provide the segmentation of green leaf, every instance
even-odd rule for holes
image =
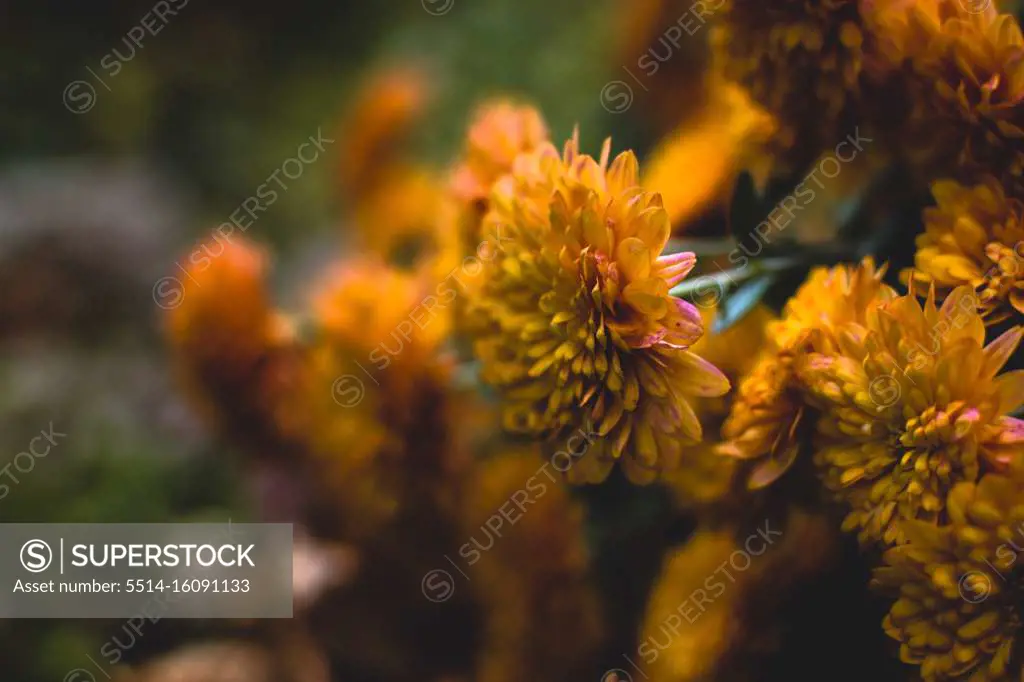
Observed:
[[[738,322],[762,300],[765,294],[776,279],[776,274],[768,273],[755,278],[739,287],[734,294],[728,297],[721,303],[712,328],[713,334],[720,334]]]

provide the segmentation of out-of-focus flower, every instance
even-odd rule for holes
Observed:
[[[899,597],[884,620],[885,631],[900,644],[900,659],[920,666],[921,677],[927,682],[966,680],[973,682],[1020,679],[1023,671],[1020,655],[1022,610],[1018,592],[1022,577],[1015,543],[1024,524],[1020,482],[991,473],[977,482],[962,482],[953,487],[948,498],[949,525],[937,526],[921,521],[905,522],[906,543],[889,549],[884,555],[884,566],[876,570],[874,585]]]
[[[462,158],[454,170],[451,181],[451,189],[456,198],[466,206],[477,210],[481,216],[486,211],[488,197],[495,182],[512,170],[513,163],[519,154],[534,152],[549,140],[546,124],[540,114],[534,107],[505,100],[497,100],[483,103],[476,111],[468,131]]]
[[[652,123],[656,132],[666,132],[705,107],[709,98],[710,83],[707,77],[708,52],[706,22],[715,9],[710,1],[699,11],[692,0],[635,0],[615,5],[611,24],[615,28],[610,77],[621,78],[621,92],[628,92],[628,99],[608,103],[617,111],[623,106],[640,113],[645,122]]]
[[[696,531],[682,548],[667,558],[662,573],[653,588],[640,638],[639,652],[644,659],[646,672],[654,679],[678,681],[708,679],[728,653],[730,645],[738,645],[743,626],[736,613],[743,596],[728,577],[715,578],[715,573],[736,548],[732,529],[713,530],[704,528]],[[700,610],[688,602],[695,589],[707,590],[705,581],[710,575],[715,584],[717,597],[707,606],[702,604]],[[682,607],[693,624],[680,630],[678,625],[666,631],[666,622],[669,618],[682,624],[682,616],[676,612]],[[744,574],[739,574],[741,578],[749,578]]]
[[[324,488],[331,493],[345,529],[340,539],[357,539],[372,532],[399,512],[402,504],[415,504],[415,491],[443,493],[445,477],[456,475],[462,466],[459,449],[451,446],[447,393],[450,368],[440,349],[450,329],[449,310],[441,300],[441,294],[425,279],[391,269],[375,260],[340,263],[316,291],[312,307],[316,329],[308,349],[308,386],[305,391],[311,429],[308,436]]]
[[[1015,312],[1024,315],[1024,203],[1016,199],[1008,198],[997,181],[990,177],[974,187],[964,186],[952,181],[938,181],[932,186],[937,205],[924,211],[925,232],[918,237],[914,269],[907,274],[915,281],[927,287],[934,283],[939,297],[944,297],[957,286],[968,285],[975,289],[981,309],[989,324],[1003,320]]]
[[[540,113],[532,106],[503,99],[484,102],[476,109],[467,134],[462,155],[450,173],[448,192],[438,221],[439,250],[432,266],[434,276],[442,280],[455,276],[464,291],[455,303],[454,324],[459,331],[472,333],[473,321],[467,316],[465,303],[476,295],[482,285],[483,270],[480,262],[491,259],[498,246],[481,234],[481,223],[490,206],[490,194],[495,182],[510,173],[517,156],[536,152],[548,139],[547,127]]]
[[[990,173],[1015,196],[1024,196],[1024,147],[1020,142],[1024,135],[1024,60],[1019,59],[1024,43],[1018,22],[1012,15],[1000,13],[995,2],[964,2],[960,0],[920,0],[916,2],[874,3],[875,8],[870,14],[879,55],[873,68],[879,79],[890,81],[890,90],[905,97],[905,117],[881,116],[879,122],[904,149],[925,181],[943,177],[973,182]]]
[[[849,322],[863,320],[872,306],[893,296],[894,292],[881,281],[884,271],[877,269],[871,259],[866,259],[858,266],[841,266],[813,269],[808,279],[786,305],[781,319],[768,325],[767,334],[769,342],[753,368],[740,385],[729,416],[722,429],[724,442],[720,449],[722,454],[750,461],[753,465],[748,485],[758,488],[771,484],[792,465],[801,449],[805,418],[809,409],[795,373],[795,361],[814,346],[822,350],[833,346],[837,329]]]
[[[724,198],[733,185],[737,171],[756,163],[760,158],[754,153],[776,128],[773,119],[753,103],[741,87],[717,79],[711,87],[708,104],[664,138],[652,154],[643,178],[643,186],[648,189],[659,188],[673,228],[679,232],[691,220]],[[767,167],[753,169],[760,180],[765,180]]]
[[[536,448],[523,448],[513,451],[507,450],[480,463],[466,486],[462,519],[465,542],[458,551],[472,579],[470,585],[482,608],[484,624],[475,679],[485,682],[516,682],[527,680],[558,682],[583,676],[602,637],[600,607],[589,573],[589,557],[584,540],[582,507],[572,499],[550,463],[543,463]]]
[[[272,308],[265,286],[267,258],[263,250],[240,238],[228,242],[213,236],[190,251],[189,264],[180,283],[180,304],[169,311],[166,320],[167,336],[181,377],[192,398],[226,435],[259,456],[280,457],[293,451],[304,429],[302,412],[293,408],[291,397],[301,377],[301,359],[290,325]]]
[[[667,557],[652,591],[640,635],[637,653],[645,678],[659,682],[694,682],[711,679],[745,680],[758,678],[758,662],[777,648],[785,602],[793,597],[794,590],[833,561],[838,549],[837,535],[827,515],[812,513],[793,507],[783,519],[761,517],[754,527],[733,524],[719,529],[700,525],[684,546]]]
[[[399,165],[384,173],[379,183],[368,189],[355,206],[352,216],[359,239],[359,246],[389,263],[405,267],[422,265],[443,250],[444,238],[440,231],[449,227],[445,224],[446,197],[444,185],[440,175],[424,167],[411,165]]]
[[[450,331],[449,309],[434,290],[433,283],[424,278],[398,271],[372,258],[343,262],[334,266],[314,292],[312,310],[318,329],[317,340],[340,360],[367,365],[368,382],[387,380],[392,398],[398,406],[417,382],[412,373],[436,371],[438,350]]]
[[[567,473],[573,482],[600,482],[619,459],[627,477],[643,484],[678,466],[684,445],[700,441],[703,431],[691,404],[692,398],[723,395],[730,384],[718,369],[687,349],[704,333],[697,307],[669,295],[669,290],[685,277],[697,260],[691,252],[660,256],[669,238],[668,216],[658,195],[640,189],[636,157],[627,151],[608,164],[610,140],[606,141],[599,161],[580,153],[576,136],[567,143],[562,158],[550,144],[533,155],[519,156],[513,174],[497,184],[483,230],[499,245],[493,259],[485,264],[484,284],[474,306],[483,326],[474,345],[482,364],[482,377],[503,392],[506,428],[544,438],[557,453],[573,437],[587,444]]]
[[[959,287],[937,309],[932,291],[923,307],[912,293],[869,309],[866,321],[844,325],[834,350],[804,355],[797,370],[805,389],[821,409],[814,449],[827,486],[852,507],[843,528],[857,531],[862,542],[900,543],[902,522],[910,518],[936,522],[944,519],[946,494],[956,481],[974,481],[984,469],[1006,470],[1014,464],[1024,438],[1024,423],[1005,415],[1024,403],[1024,377],[1018,371],[996,376],[1018,344],[1024,330],[1015,327],[985,347],[985,327],[975,308],[976,300],[968,287]]]
[[[338,176],[343,196],[353,203],[359,203],[365,194],[379,190],[395,167],[405,164],[406,145],[415,124],[419,122],[429,104],[432,93],[427,72],[405,65],[382,69],[372,74],[357,94],[338,136],[341,143],[338,164]]]
[[[781,128],[771,139],[767,151],[778,171],[798,170],[818,156],[820,152],[836,144],[852,125],[856,112],[863,59],[864,28],[857,0],[809,0],[781,3],[756,0],[723,0],[723,6],[714,12],[711,39],[717,69],[728,79],[739,83],[749,90],[753,99],[776,118]]]

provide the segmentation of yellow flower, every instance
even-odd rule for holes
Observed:
[[[763,352],[753,370],[741,382],[730,413],[722,428],[723,441],[717,449],[721,454],[753,462],[747,482],[750,489],[758,489],[769,485],[782,476],[796,460],[801,448],[801,427],[805,420],[806,411],[793,375],[793,350],[771,348]]]
[[[636,157],[627,151],[608,164],[610,140],[606,142],[599,162],[579,152],[576,137],[566,144],[563,158],[549,144],[533,155],[520,155],[513,173],[497,184],[483,230],[498,248],[485,266],[483,286],[475,301],[482,328],[474,345],[484,379],[502,391],[505,403],[504,421],[508,429],[544,438],[556,452],[563,448],[584,449],[566,473],[573,482],[599,482],[605,478],[616,460],[622,459],[626,476],[643,484],[678,466],[683,446],[700,441],[703,430],[690,402],[693,398],[725,394],[730,384],[719,370],[687,349],[704,333],[700,315],[692,304],[669,296],[669,290],[685,277],[697,260],[692,253],[660,256],[669,238],[669,221],[659,196],[641,190]],[[575,435],[583,438],[587,446],[568,444]]]
[[[770,328],[768,334],[781,348],[798,348],[811,336],[817,347],[832,343],[838,329],[847,324],[864,320],[867,313],[877,302],[890,300],[896,296],[892,288],[882,282],[886,266],[876,267],[873,258],[867,257],[857,266],[841,265],[830,268],[819,267],[811,271],[806,282],[786,304],[782,319]]]
[[[893,296],[894,292],[881,281],[884,270],[876,269],[871,259],[865,259],[858,267],[840,266],[831,269],[816,268],[786,306],[781,319],[768,325],[767,334],[769,342],[753,368],[740,385],[729,416],[723,426],[720,453],[752,462],[748,485],[752,488],[761,488],[774,482],[793,464],[801,450],[808,411],[802,388],[795,374],[795,361],[813,347],[824,349],[834,345],[835,330],[844,324],[862,319],[876,302]]]
[[[838,346],[830,351],[810,353],[802,357],[797,371],[811,399],[821,408],[815,454],[827,486],[852,507],[843,528],[858,531],[861,542],[900,542],[900,522],[909,518],[942,522],[946,495],[956,481],[974,481],[985,468],[1005,469],[1016,459],[1012,450],[1024,441],[1024,424],[1004,415],[1024,403],[1024,377],[1018,372],[995,376],[1021,341],[1022,328],[1012,329],[985,347],[985,327],[975,308],[976,300],[967,286],[954,290],[939,309],[931,293],[923,306],[912,293],[872,308],[863,324],[847,324],[838,335]]]
[[[723,0],[711,18],[716,24],[711,34],[711,41],[717,67],[725,77],[746,87],[754,100],[779,120],[780,130],[771,140],[769,153],[775,157],[780,171],[797,170],[812,161],[823,150],[834,146],[853,126],[863,60],[864,30],[857,0],[805,0],[797,2],[765,2],[761,0]]]
[[[1024,202],[1007,197],[996,179],[989,177],[972,188],[949,181],[938,181],[932,186],[937,205],[924,211],[925,232],[918,237],[915,268],[908,273],[914,281],[928,286],[934,283],[941,298],[958,286],[967,284],[977,291],[980,306],[988,324],[1001,321],[1015,312],[1024,315]]]
[[[948,497],[949,525],[938,527],[919,521],[906,522],[907,543],[888,550],[884,555],[885,565],[875,571],[875,586],[899,596],[884,621],[885,632],[900,643],[900,660],[919,665],[924,682],[963,680],[986,682],[1021,679],[1024,669],[1021,658],[1021,627],[1024,617],[1019,596],[1024,575],[1018,553],[1024,521],[1020,482],[990,473],[978,482],[961,482],[954,486]]]
[[[965,2],[961,0],[921,0],[907,3],[879,3],[884,9],[873,13],[881,71],[888,80],[895,99],[902,95],[905,99],[906,116],[902,120],[889,114],[879,121],[903,147],[910,147],[913,164],[926,181],[941,176],[973,181],[992,173],[1015,197],[1024,194],[1024,147],[1020,144],[1024,134],[1024,62],[1019,58],[1024,42],[1018,22],[1012,15],[999,13],[995,3]]]

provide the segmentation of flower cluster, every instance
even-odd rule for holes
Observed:
[[[652,590],[640,652],[654,680],[744,679],[785,635],[779,621],[800,579],[822,577],[842,550],[875,571],[872,588],[895,600],[882,627],[926,681],[1020,679],[1024,671],[1024,571],[1006,554],[1024,519],[1024,376],[1020,369],[1024,289],[1024,43],[1017,20],[991,3],[962,0],[721,0],[708,15],[709,69],[697,106],[651,153],[645,177],[633,150],[613,155],[610,137],[593,157],[582,150],[578,129],[559,150],[535,107],[506,100],[488,101],[474,113],[458,157],[443,169],[409,160],[395,148],[424,101],[423,74],[398,72],[373,85],[348,125],[367,128],[343,155],[342,181],[362,255],[340,258],[302,315],[273,310],[263,286],[263,256],[247,243],[195,264],[184,304],[169,315],[169,336],[190,388],[235,443],[297,463],[310,478],[309,525],[356,547],[397,575],[426,567],[422,542],[480,564],[454,632],[484,631],[459,673],[467,679],[568,679],[584,668],[601,632],[580,508],[564,484],[602,484],[619,472],[635,500],[667,486],[666,527],[697,528],[683,549],[663,547],[663,574]],[[785,528],[779,546],[742,540],[761,520]],[[747,562],[728,586],[705,576],[738,555]],[[845,138],[865,157],[842,181],[831,183],[858,154],[839,154]],[[499,528],[532,514],[491,554]],[[644,3],[642,18],[672,13],[671,4]],[[697,612],[707,629],[677,628]],[[558,635],[572,627],[577,636],[562,649]],[[679,609],[683,593],[697,611]]]
[[[814,269],[769,328],[758,362],[739,380],[717,451],[740,464],[748,490],[804,501],[811,485],[843,513],[842,530],[857,534],[865,560],[878,562],[874,588],[897,599],[885,621],[885,631],[900,643],[900,659],[918,665],[925,681],[1019,679],[1024,667],[1019,648],[1022,624],[1019,569],[1005,559],[1024,505],[1024,422],[1017,418],[1024,403],[1024,376],[1017,370],[1024,272],[1024,146],[1024,42],[1017,19],[993,3],[924,0],[920,2],[805,2],[748,7],[739,1],[727,3],[715,33],[716,64],[778,120],[783,136],[767,149],[776,177],[785,176],[793,159],[806,164],[848,125],[860,122],[882,138],[880,154],[900,168],[908,188],[930,187],[935,206],[921,206],[913,260],[900,274],[906,293],[868,258],[859,265]],[[884,237],[886,223],[917,195],[878,192],[865,220],[876,244],[860,251],[891,253],[877,245],[905,245],[915,231]]]

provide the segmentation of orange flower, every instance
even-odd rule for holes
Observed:
[[[751,461],[753,465],[749,486],[758,488],[771,484],[793,465],[804,444],[802,437],[808,409],[801,385],[795,374],[795,364],[801,355],[815,348],[832,348],[836,342],[836,331],[849,322],[862,320],[876,303],[892,297],[895,293],[880,281],[885,270],[876,269],[871,259],[865,259],[859,267],[837,266],[831,269],[816,268],[786,306],[781,320],[770,324],[767,333],[770,343],[751,372],[741,383],[730,414],[723,427],[722,434],[725,441],[720,450],[723,454]]]
[[[933,187],[937,205],[924,211],[925,232],[918,237],[914,269],[906,274],[918,283],[937,286],[937,293],[942,299],[958,286],[967,284],[978,292],[978,301],[989,325],[1001,321],[1015,312],[1024,315],[1024,202],[1006,197],[1002,188],[994,178],[988,177],[975,187],[966,187],[951,181],[936,182]]]
[[[1024,61],[1020,57],[1024,42],[1018,21],[1013,15],[1000,13],[995,2],[968,2],[964,0],[919,0],[899,3],[868,3],[876,9],[869,14],[877,43],[879,79],[887,80],[895,99],[904,99],[905,115],[879,117],[879,123],[902,149],[909,149],[912,165],[926,182],[941,176],[974,182],[986,174],[994,176],[1012,195],[1024,197],[1024,149],[1020,142],[1024,135],[1024,111],[1020,105],[1024,95]]]
[[[626,475],[635,482],[648,483],[661,473],[678,467],[683,446],[700,441],[703,431],[690,402],[698,397],[723,395],[730,385],[720,371],[688,349],[704,332],[699,312],[692,304],[669,296],[669,290],[685,277],[697,261],[692,253],[661,255],[669,237],[668,217],[658,196],[640,189],[636,156],[624,152],[609,164],[610,141],[606,141],[599,161],[580,153],[576,136],[566,144],[563,157],[549,144],[533,155],[520,155],[513,173],[498,183],[492,195],[493,207],[484,222],[484,232],[498,246],[493,258],[484,265],[483,287],[473,301],[480,324],[474,348],[482,363],[482,377],[501,391],[505,399],[505,422],[512,430],[544,438],[555,451],[581,433],[589,445],[566,473],[575,482],[600,482],[620,459]]]
[[[414,126],[421,118],[429,102],[431,93],[430,83],[425,72],[404,65],[383,69],[373,74],[357,94],[338,137],[341,144],[338,165],[338,174],[343,195],[357,203],[364,194],[380,187],[386,174],[395,166],[405,164],[405,144]]]
[[[1024,404],[1024,377],[1021,372],[998,373],[1020,342],[1024,329],[1014,328],[985,346],[985,328],[976,310],[976,298],[967,286],[954,290],[939,309],[932,290],[923,306],[913,293],[879,304],[862,321],[845,324],[838,335],[838,344],[830,350],[806,354],[797,370],[804,388],[822,412],[817,426],[816,459],[827,486],[852,508],[843,527],[858,531],[861,542],[901,543],[903,521],[917,519],[940,524],[945,518],[947,493],[957,481],[975,481],[983,471],[1001,471],[1020,466],[1020,449],[1024,439],[1024,422],[1005,415]]]
[[[343,538],[366,538],[392,520],[404,507],[420,499],[417,493],[447,495],[445,480],[463,467],[462,450],[453,446],[448,385],[451,367],[440,348],[450,329],[449,311],[443,292],[426,279],[397,271],[371,259],[339,263],[315,290],[312,305],[314,332],[308,347],[308,381],[302,402],[311,426],[308,434],[312,463],[337,514]]]
[[[353,218],[361,247],[375,256],[395,266],[414,269],[435,258],[443,250],[446,237],[441,231],[450,227],[445,224],[447,199],[442,179],[435,173],[423,167],[411,165],[400,165],[383,172],[379,183],[364,194],[354,209]]]
[[[475,113],[467,137],[463,158],[454,171],[451,182],[452,191],[458,200],[468,206],[476,206],[481,215],[486,211],[486,202],[494,183],[512,170],[513,163],[519,154],[532,152],[548,141],[548,133],[544,120],[536,109],[528,105],[519,105],[503,99],[482,104]]]
[[[167,312],[166,326],[171,348],[182,378],[192,396],[219,427],[258,455],[279,456],[295,448],[303,417],[288,404],[300,373],[300,357],[290,327],[271,306],[264,283],[267,260],[265,252],[240,238],[225,242],[214,236],[201,243],[190,253],[182,281],[160,280],[178,287],[177,305]]]

